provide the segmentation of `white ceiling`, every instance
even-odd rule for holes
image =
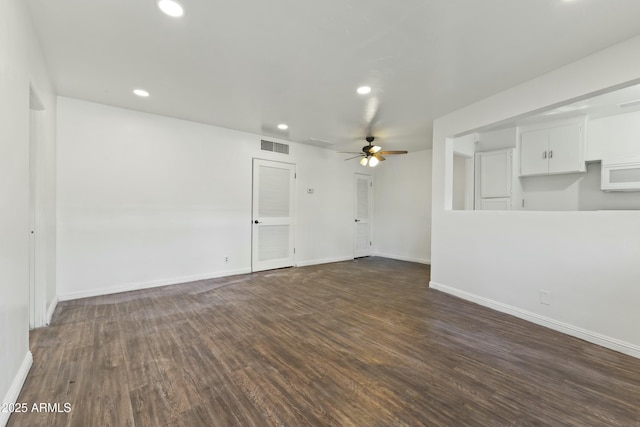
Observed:
[[[180,19],[169,18],[157,9],[155,0],[28,0],[59,95],[241,130],[306,143],[329,142],[332,149],[351,151],[365,145],[363,138],[370,130],[385,149],[423,149],[431,146],[432,119],[551,70],[640,33],[640,0],[623,0],[337,0],[309,1],[293,0],[181,0],[187,13]],[[131,95],[136,86],[148,90],[152,96],[144,100]],[[373,92],[365,97],[355,93],[356,88],[364,83],[373,87]],[[277,123],[289,123],[289,131],[276,130]]]

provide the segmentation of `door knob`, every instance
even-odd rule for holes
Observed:
[[[359,219],[355,219],[355,222],[360,222],[360,220]]]
[[[257,220],[255,220],[254,223],[256,224],[260,224],[261,222]]]

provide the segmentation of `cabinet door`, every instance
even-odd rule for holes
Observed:
[[[538,130],[525,132],[521,133],[520,156],[520,175],[534,175],[545,174],[549,172],[548,154],[549,140],[549,129]]]
[[[513,174],[512,163],[512,149],[478,153],[480,166],[480,196],[484,198],[507,197],[511,196]]]
[[[579,124],[574,124],[565,126],[552,128],[549,131],[549,149],[548,153],[549,163],[549,173],[555,173],[578,172],[585,170],[584,162],[581,162],[581,128]]]
[[[511,210],[511,198],[494,198],[490,199],[481,199],[481,210]]]

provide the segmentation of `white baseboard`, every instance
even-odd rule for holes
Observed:
[[[11,384],[10,387],[1,403],[16,403],[29,371],[33,362],[32,352],[28,351],[25,356],[22,363]],[[0,411],[0,427],[5,427],[11,414],[10,412],[6,412]]]
[[[313,265],[317,265],[338,262],[349,261],[353,260],[353,259],[352,255],[351,257],[343,257],[329,258],[314,260],[297,262],[296,265],[298,267],[304,267]]]
[[[478,304],[528,321],[551,329],[583,340],[636,358],[640,358],[640,346],[616,339],[544,316],[473,294],[445,285],[431,281],[429,287]]]
[[[47,310],[46,319],[46,325],[50,325],[52,317],[54,313],[58,303],[58,297],[56,296],[55,295],[52,301]]]
[[[375,256],[399,260],[430,265],[431,261],[427,259],[409,257],[397,255],[378,252],[377,252],[372,255]]]
[[[140,282],[114,286],[110,287],[68,292],[59,294],[57,299],[64,301],[90,297],[106,295],[145,289],[164,286],[180,284],[202,280],[205,280],[251,273],[251,269],[239,269],[237,270],[231,270],[201,275],[185,276],[146,282]]]

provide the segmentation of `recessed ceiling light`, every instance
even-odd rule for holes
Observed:
[[[369,94],[371,91],[372,90],[370,86],[362,86],[357,89],[357,93],[363,95]]]
[[[181,4],[174,0],[159,0],[157,4],[161,11],[168,15],[172,17],[180,17],[184,15],[184,9]]]
[[[288,129],[288,125],[286,124],[279,124],[277,125],[278,129],[282,130],[286,130]]]
[[[148,91],[141,89],[134,89],[133,92],[136,95],[140,97],[149,97],[149,95],[150,95]]]

